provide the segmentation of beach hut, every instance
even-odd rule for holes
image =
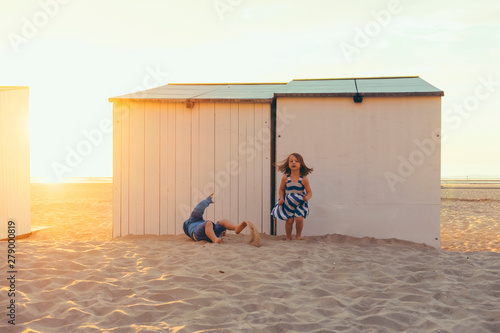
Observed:
[[[269,233],[270,228],[271,190],[271,107],[275,91],[284,84],[246,84],[170,85],[109,99],[113,104],[114,129],[113,136],[113,164],[114,192],[113,236],[123,236],[129,234],[183,234],[182,224],[197,203],[214,191],[216,205],[211,205],[206,212],[208,219],[226,218],[234,222],[244,220],[252,221],[260,231]]]
[[[12,235],[19,236],[31,233],[30,190],[29,120],[29,87],[0,87],[0,239],[5,239]]]
[[[445,94],[419,77],[399,77],[395,78],[367,78],[328,80],[294,80],[276,93],[277,115],[286,114],[289,121],[276,140],[276,157],[279,161],[292,152],[302,153],[305,160],[315,171],[309,178],[313,195],[310,205],[311,214],[306,220],[303,235],[318,235],[335,233],[359,237],[396,238],[440,247],[440,161],[441,97]],[[284,233],[283,223],[278,223],[278,234]]]
[[[216,202],[208,211],[208,218],[227,218],[233,221],[249,220],[255,223],[260,232],[275,234],[284,234],[283,223],[271,221],[270,210],[276,199],[281,175],[275,172],[272,163],[283,159],[293,152],[300,152],[315,171],[309,178],[314,195],[310,203],[311,214],[306,221],[303,235],[343,234],[359,237],[398,238],[440,247],[440,128],[442,91],[418,77],[369,78],[297,80],[287,83],[259,84],[174,84],[109,99],[114,103],[114,208],[113,235],[142,234],[182,234],[182,224],[195,204],[211,192],[215,192]]]

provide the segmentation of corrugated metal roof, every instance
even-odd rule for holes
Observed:
[[[401,78],[394,78],[360,79],[356,79],[357,88],[359,93],[364,96],[375,95],[399,95],[397,94],[406,95],[424,95],[428,96],[430,95],[443,96],[444,92],[433,86],[424,80],[418,77],[403,77]]]
[[[119,100],[157,100],[180,101],[217,101],[222,102],[237,101],[270,102],[276,97],[336,97],[360,95],[365,96],[443,96],[444,92],[435,87],[418,77],[381,77],[377,78],[318,79],[294,80],[288,83],[275,83],[267,84],[263,83],[221,84],[171,84],[143,91],[111,98],[108,101],[113,102]]]
[[[313,96],[315,95],[320,96],[326,94],[335,94],[338,96],[352,96],[357,93],[355,82],[354,80],[344,79],[339,80],[335,79],[327,80],[320,79],[318,80],[294,80],[289,83],[276,92],[276,96],[289,96],[293,97],[300,96]]]
[[[223,85],[202,95],[191,98],[194,100],[233,100],[237,99],[246,100],[266,100],[271,101],[274,97],[274,92],[287,84],[283,83],[284,84],[271,84],[249,85]]]
[[[274,97],[274,92],[287,83],[278,83],[276,84],[172,84],[139,92],[116,97],[108,99],[111,101],[127,99],[150,100],[199,101],[227,101],[248,100],[264,102],[270,102]]]
[[[385,77],[380,78],[359,78],[337,79],[295,80],[276,92],[276,97],[316,96],[323,97],[333,96],[331,97],[352,96],[358,94],[362,96],[443,96],[444,92],[431,85],[424,80],[418,77]]]

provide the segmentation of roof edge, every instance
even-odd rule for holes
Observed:
[[[398,93],[394,92],[390,93],[378,93],[374,92],[364,93],[306,93],[275,93],[275,97],[337,97],[352,97],[356,96],[371,97],[395,97],[428,96],[444,96],[444,91],[436,91],[434,92],[410,92]]]
[[[427,91],[425,92],[413,92],[395,93],[397,92],[389,93],[378,93],[374,92],[364,93],[359,93],[359,95],[369,97],[400,97],[409,96],[407,97],[416,96],[444,96],[444,91]]]
[[[159,102],[169,102],[186,103],[190,102],[195,103],[238,103],[242,102],[257,103],[271,103],[273,100],[273,98],[265,99],[216,99],[204,98],[182,99],[175,99],[153,98],[110,98],[107,100],[111,103],[122,101],[129,101],[142,102],[148,101]]]
[[[356,80],[377,79],[393,79],[414,78],[419,78],[419,76],[386,76],[384,77],[358,77],[338,78],[326,78],[306,79],[294,79],[291,81],[317,81],[336,80]]]
[[[252,82],[254,83],[170,83],[167,85],[208,85],[206,86],[215,85],[285,85],[289,83],[287,82],[265,82],[261,83],[257,82]]]
[[[418,96],[422,97],[429,96],[427,97],[436,96],[440,97],[444,96],[444,91],[438,91],[434,92],[417,92],[395,93],[358,93],[360,94],[352,93],[275,93],[273,98],[265,99],[212,99],[208,98],[204,99],[203,98],[187,99],[174,99],[152,98],[110,98],[107,100],[111,103],[122,101],[129,101],[142,102],[146,101],[161,102],[170,102],[185,103],[189,102],[196,103],[239,103],[243,102],[254,103],[271,103],[274,98],[284,97],[352,97],[356,96],[371,97],[407,97]]]

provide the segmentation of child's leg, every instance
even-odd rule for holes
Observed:
[[[286,240],[291,240],[291,238],[293,227],[294,218],[292,217],[288,219],[287,218],[285,227],[286,235]]]
[[[295,217],[296,227],[296,239],[298,240],[302,240],[301,233],[303,228],[303,224],[304,218],[302,217]]]
[[[234,230],[236,234],[238,234],[243,230],[244,230],[247,225],[248,224],[244,221],[237,225],[235,225],[228,220],[227,219],[223,219],[218,221],[221,226],[229,230]]]
[[[214,225],[212,222],[208,221],[205,224],[205,233],[208,238],[214,243],[220,243],[222,240],[222,238],[218,238],[215,234],[214,229],[213,230]]]

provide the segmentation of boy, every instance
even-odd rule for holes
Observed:
[[[229,220],[223,219],[214,224],[212,221],[207,220],[203,220],[203,216],[205,209],[213,202],[213,192],[210,196],[200,202],[194,209],[189,219],[184,222],[183,227],[184,233],[195,241],[200,241],[205,240],[214,243],[222,243],[222,237],[226,235],[226,229],[235,230],[236,234],[239,234],[248,224],[244,221],[237,225],[232,224]]]

